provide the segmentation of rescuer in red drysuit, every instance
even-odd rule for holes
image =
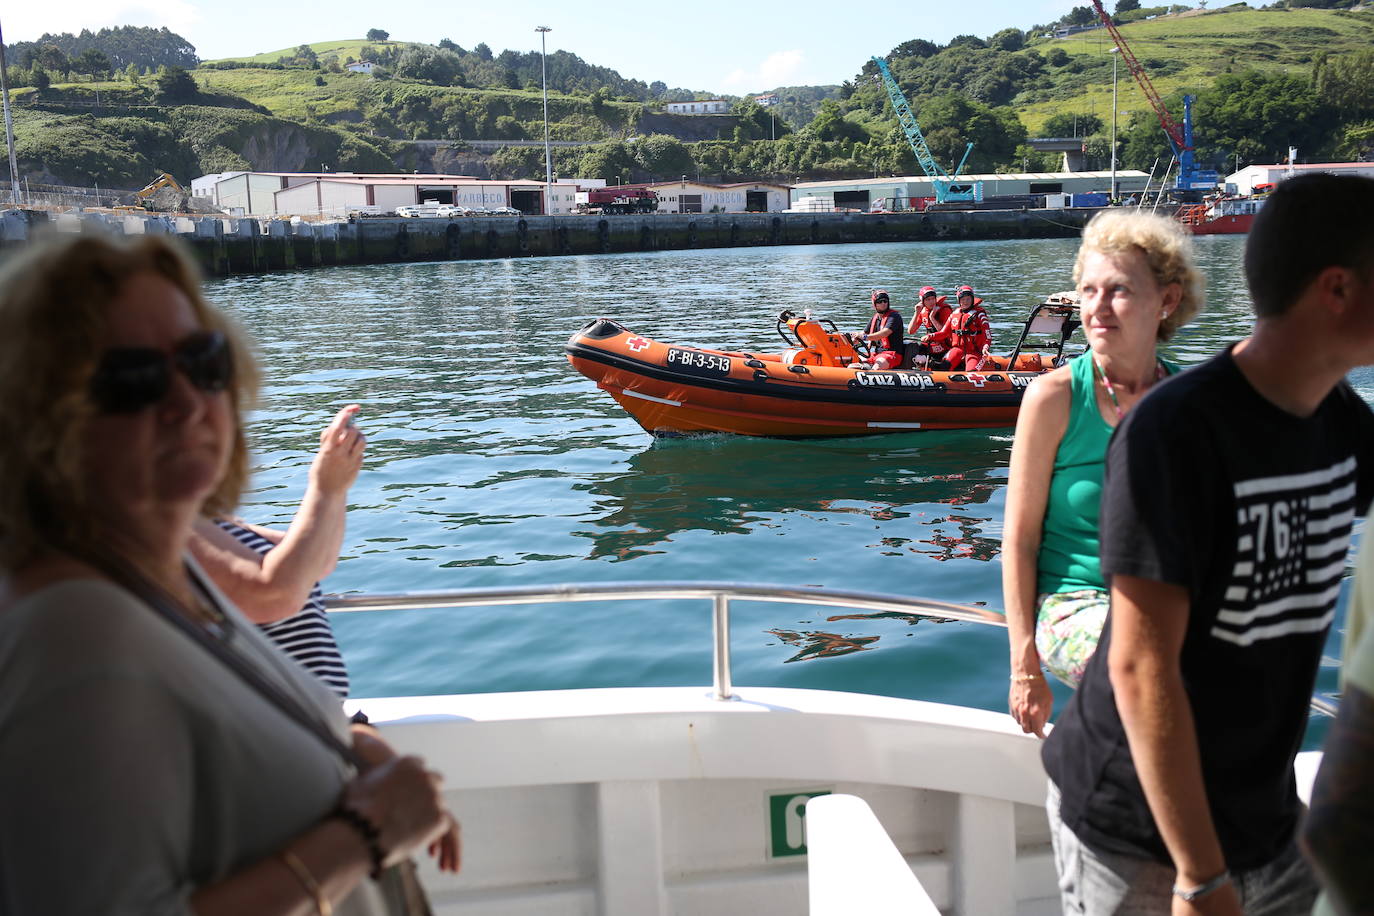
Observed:
[[[956,290],[959,308],[952,313],[941,330],[922,339],[922,343],[930,345],[945,344],[951,347],[945,357],[954,370],[974,371],[978,368],[991,349],[990,326],[987,314],[981,307],[983,300],[975,297],[971,286],[963,285]]]
[[[931,286],[925,286],[919,289],[915,314],[907,330],[908,335],[915,337],[922,334],[929,335],[939,332],[944,326],[953,310],[945,296],[937,296],[935,288]],[[943,343],[938,342],[925,345],[926,354],[933,360],[942,360],[949,347]]]
[[[873,290],[872,299],[874,313],[865,332],[856,336],[869,343],[873,351],[870,361],[874,369],[895,369],[899,367],[903,357],[903,337],[901,316],[891,307],[889,294],[884,290]]]

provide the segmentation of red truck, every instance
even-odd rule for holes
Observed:
[[[643,187],[608,187],[589,190],[587,203],[578,205],[579,210],[586,213],[630,214],[655,212],[658,208],[658,195],[653,190]]]

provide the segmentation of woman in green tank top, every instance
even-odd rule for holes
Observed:
[[[1123,416],[1155,383],[1177,370],[1156,356],[1156,346],[1195,316],[1201,305],[1202,277],[1193,262],[1190,236],[1176,220],[1135,210],[1107,210],[1095,217],[1085,230],[1074,270],[1088,352],[1039,379],[1027,390],[1018,419],[1011,459],[1003,544],[1003,588],[1010,644],[1010,712],[1026,732],[1042,736],[1054,702],[1041,667],[1075,687],[1096,646],[1107,613],[1108,595],[1098,563],[1098,512],[1108,440]]]

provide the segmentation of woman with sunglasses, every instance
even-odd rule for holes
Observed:
[[[233,509],[249,468],[240,414],[256,391],[254,365],[236,331],[202,297],[193,267],[173,243],[152,235],[129,242],[84,235],[39,245],[11,257],[0,277],[0,582],[0,908],[13,913],[380,914],[388,911],[374,877],[428,844],[446,868],[457,870],[457,838],[442,801],[439,778],[414,757],[398,757],[374,735],[350,728],[330,691],[283,657],[220,593],[189,557],[187,546],[196,518]]]
[[[1027,390],[1017,420],[1011,459],[1004,524],[1002,578],[1010,647],[1009,711],[1025,732],[1043,737],[1054,700],[1041,666],[1070,686],[1076,686],[1097,644],[1108,610],[1108,594],[1099,567],[1098,511],[1108,439],[1127,411],[1175,367],[1159,358],[1155,349],[1197,314],[1202,300],[1202,276],[1193,263],[1189,236],[1175,220],[1133,210],[1110,210],[1097,215],[1085,230],[1074,268],[1088,352],[1035,381]]]

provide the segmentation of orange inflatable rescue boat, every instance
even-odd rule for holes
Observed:
[[[903,368],[875,371],[832,322],[783,311],[776,324],[786,348],[780,352],[726,351],[671,345],[637,334],[612,319],[596,318],[572,335],[565,348],[571,365],[612,396],[646,431],[658,437],[719,433],[792,438],[868,435],[919,430],[1004,427],[1013,425],[1027,384],[1065,361],[1065,344],[1079,324],[1077,303],[1071,292],[1049,297],[1033,309],[1010,356],[987,358],[979,371],[929,371],[916,343],[908,343]]]

